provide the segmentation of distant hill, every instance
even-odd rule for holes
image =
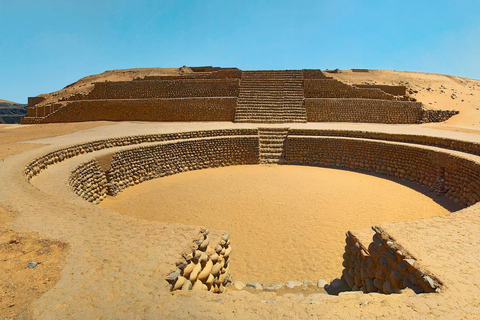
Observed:
[[[0,99],[0,124],[11,124],[20,123],[20,119],[25,116],[26,116],[27,112],[27,105],[8,101]]]

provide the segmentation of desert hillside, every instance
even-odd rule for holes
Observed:
[[[27,112],[27,105],[13,102],[1,99],[0,100],[0,124],[9,124],[20,123],[21,117],[25,116]]]
[[[443,124],[429,124],[429,126],[436,126],[440,125],[447,126],[453,125],[458,126],[467,127],[480,130],[480,80],[470,79],[447,75],[415,72],[384,70],[368,70],[368,72],[352,72],[352,70],[340,70],[339,73],[327,73],[327,75],[349,84],[369,84],[402,85],[406,86],[408,95],[423,103],[425,107],[433,109],[456,110],[460,111],[459,115],[454,116]]]

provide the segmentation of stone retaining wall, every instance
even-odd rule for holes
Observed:
[[[121,100],[112,100],[74,101],[59,109],[45,118],[38,121],[37,123],[70,122],[96,121],[123,121],[127,119],[130,121],[233,121],[237,103],[237,98],[181,98],[179,99],[143,99]]]
[[[375,233],[373,237],[373,241],[367,247],[351,232],[347,232],[346,237],[346,242],[343,265],[342,279],[348,284],[352,291],[362,291],[366,293],[375,292],[388,294],[397,293],[408,287],[417,293],[424,293],[439,292],[442,285],[440,281],[427,272],[421,270],[418,266],[415,259],[403,248],[401,247],[384,232],[377,227],[373,227]]]
[[[100,166],[96,160],[93,159],[82,164],[71,172],[68,182],[69,185],[75,194],[90,202],[97,204],[107,196],[107,181],[105,173],[102,171]]]
[[[422,119],[422,104],[417,102],[365,99],[344,99],[313,98],[304,100],[307,113],[307,122],[354,122],[377,123],[402,124],[408,124],[419,123]]]
[[[138,99],[173,98],[196,97],[237,97],[239,92],[239,79],[178,79],[174,80],[142,80],[128,81],[108,82],[97,82],[92,90],[87,95],[79,94],[63,99],[67,101],[84,100],[123,99]]]
[[[230,235],[227,231],[214,246],[210,243],[209,230],[202,230],[199,239],[195,240],[193,246],[183,254],[181,259],[176,264],[176,270],[167,276],[166,280],[169,284],[170,291],[185,290],[199,290],[210,291],[216,293],[223,293],[227,285],[231,282],[230,269],[230,257],[232,250],[230,243]]]
[[[367,139],[382,140],[398,142],[411,143],[429,146],[433,146],[469,153],[480,156],[480,145],[479,143],[432,136],[424,136],[405,134],[397,134],[378,132],[357,131],[349,130],[316,129],[289,129],[288,134],[290,135],[303,136],[327,136],[346,137]]]
[[[304,79],[304,90],[305,98],[357,98],[372,99],[391,100],[395,100],[399,98],[389,94],[388,94],[377,88],[359,88],[348,85],[340,81],[333,79]]]
[[[326,167],[333,167],[373,172],[396,177],[415,182],[439,193],[445,193],[451,199],[464,206],[472,205],[480,200],[480,183],[478,183],[478,172],[480,172],[480,166],[475,162],[437,151],[395,143],[380,142],[357,139],[339,138],[296,137],[287,136],[284,164],[311,165]]]
[[[183,141],[122,151],[114,154],[111,161],[110,170],[106,173],[108,182],[107,193],[113,196],[127,187],[149,180],[187,171],[235,165],[259,164],[259,142],[257,137],[229,137],[223,138],[202,139]]]
[[[57,163],[81,154],[88,153],[108,148],[154,142],[169,141],[183,139],[187,139],[211,137],[219,137],[245,135],[258,135],[257,129],[221,129],[217,130],[207,130],[184,132],[161,134],[155,134],[114,138],[94,141],[64,148],[51,152],[35,159],[26,165],[24,171],[25,176],[29,180],[53,164]]]
[[[369,89],[379,89],[386,93],[396,96],[405,96],[406,94],[406,86],[383,85],[378,85],[362,84],[354,84],[354,86],[358,88]]]

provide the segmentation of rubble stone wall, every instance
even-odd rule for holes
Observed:
[[[299,136],[327,136],[344,137],[368,139],[391,141],[417,144],[429,146],[433,146],[469,153],[480,156],[480,144],[474,142],[431,136],[425,136],[406,134],[375,132],[344,130],[320,129],[289,129],[288,135]]]
[[[341,168],[371,172],[392,176],[415,182],[439,193],[445,193],[451,199],[464,206],[470,206],[480,200],[480,184],[477,176],[480,171],[480,165],[470,160],[434,150],[394,143],[345,138],[307,137],[301,137],[287,136],[284,164],[310,165]]]
[[[353,122],[376,123],[401,124],[408,124],[419,123],[422,119],[422,104],[417,102],[398,101],[371,99],[355,99],[337,98],[333,99],[323,98],[313,98],[304,100],[307,113],[307,122]]]
[[[398,98],[377,88],[359,88],[348,85],[340,81],[333,79],[305,79],[304,82],[305,98],[358,98],[371,99],[394,100]]]
[[[127,119],[130,121],[233,121],[236,107],[236,98],[183,98],[178,99],[143,99],[121,100],[112,100],[74,101],[39,121],[41,123],[66,122],[101,121],[123,121]]]
[[[96,160],[94,159],[82,164],[71,172],[68,183],[75,194],[92,203],[98,203],[106,197],[107,190],[106,187],[107,182],[105,172],[102,171],[100,166]]]
[[[406,94],[406,86],[383,85],[378,85],[358,84],[354,84],[354,86],[358,88],[371,89],[379,89],[386,93],[397,96],[405,96]]]
[[[364,243],[356,237],[354,232],[347,232],[343,266],[342,278],[353,291],[362,291],[366,293],[375,292],[387,294],[398,293],[403,289],[408,287],[417,293],[425,293],[438,292],[443,283],[427,272],[420,269],[415,259],[403,248],[378,227],[373,227],[375,233],[373,237],[373,241],[368,244]]]
[[[176,80],[137,80],[133,81],[103,82],[96,83],[93,89],[87,95],[78,94],[65,99],[69,101],[80,100],[122,99],[135,99],[174,98],[197,97],[237,97],[239,92],[239,79],[178,79]]]
[[[259,142],[258,137],[228,137],[226,138],[216,138],[191,140],[138,148],[119,152],[114,154],[111,162],[110,169],[107,173],[108,186],[107,194],[114,196],[127,187],[135,185],[144,181],[188,171],[234,165],[259,164]]]
[[[29,180],[50,166],[76,156],[108,148],[133,145],[145,143],[168,141],[183,139],[214,137],[244,136],[253,135],[257,137],[258,133],[257,129],[220,129],[216,130],[207,130],[184,132],[160,134],[154,134],[135,136],[120,137],[94,141],[64,148],[50,152],[33,160],[26,165],[24,171],[25,176]]]

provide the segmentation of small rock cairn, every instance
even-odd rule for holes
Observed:
[[[209,247],[210,241],[208,228],[201,231],[201,236],[194,244],[190,253],[182,254],[182,259],[177,263],[177,270],[168,275],[166,279],[169,284],[170,291],[183,290],[199,290],[210,291],[216,293],[223,293],[226,287],[231,281],[229,261],[232,249],[229,239],[230,235],[228,231],[222,236],[218,244],[215,248]]]

